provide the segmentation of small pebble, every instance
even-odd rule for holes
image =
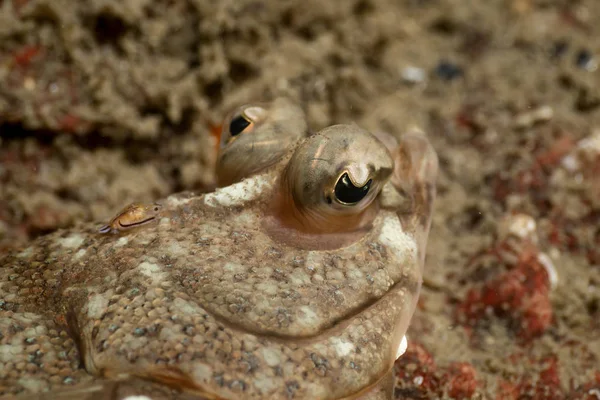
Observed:
[[[520,128],[528,128],[540,122],[544,122],[548,121],[552,119],[554,115],[553,108],[547,105],[545,106],[541,106],[526,112],[521,113],[516,116],[514,122],[515,127]]]
[[[551,289],[555,289],[557,287],[559,279],[558,274],[554,265],[552,261],[549,256],[544,253],[540,253],[538,256],[538,260],[546,270]]]
[[[596,60],[590,52],[586,50],[581,50],[577,53],[575,62],[578,67],[587,71],[592,72],[596,70],[598,66],[598,64]]]
[[[442,79],[448,81],[450,81],[462,76],[463,75],[463,71],[461,67],[455,64],[448,61],[440,61],[435,70],[436,75]]]
[[[426,72],[421,68],[410,66],[403,69],[402,68],[401,75],[403,82],[414,84],[423,82],[426,78]]]
[[[499,221],[498,230],[498,235],[500,239],[505,239],[510,236],[513,236],[522,239],[526,239],[530,240],[534,243],[538,243],[537,226],[534,218],[526,214],[519,213],[517,214],[510,214],[504,217]]]

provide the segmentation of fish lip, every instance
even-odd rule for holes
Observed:
[[[129,224],[124,224],[120,221],[118,222],[119,226],[125,229],[131,228],[133,227],[142,225],[146,223],[150,222],[156,218],[157,217],[150,217],[146,219],[141,221]]]

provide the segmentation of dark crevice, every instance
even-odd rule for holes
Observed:
[[[57,136],[56,132],[48,130],[33,130],[25,128],[21,123],[4,123],[0,125],[0,137],[4,142],[21,141],[28,138],[34,138],[39,144],[48,146],[52,144]]]
[[[256,77],[259,75],[258,71],[255,67],[248,63],[239,61],[230,61],[230,76],[234,83],[238,84],[248,80]]]
[[[313,41],[316,37],[316,33],[314,29],[311,25],[305,25],[305,26],[298,28],[296,32],[299,36],[307,41]]]
[[[183,185],[182,180],[183,180],[181,171],[180,167],[176,165],[169,172],[169,177],[171,181],[172,191],[176,193],[176,192],[180,192],[189,189]]]
[[[126,23],[120,17],[107,13],[101,13],[93,19],[92,23],[94,35],[96,42],[101,45],[111,45],[116,46],[129,29]]]
[[[599,311],[600,308],[599,301],[597,298],[589,301],[588,302],[586,305],[587,310],[590,315],[596,315]]]
[[[327,55],[326,59],[333,67],[338,68],[342,67],[343,66],[347,64],[340,54],[336,53],[332,53],[328,55]]]
[[[191,106],[183,108],[180,120],[175,123],[168,122],[168,126],[174,134],[185,134],[192,130],[193,125],[197,118],[199,117],[196,109]],[[169,120],[165,118],[165,122]]]
[[[328,32],[331,31],[331,21],[324,19],[318,19],[310,21],[311,22],[297,28],[296,32],[299,36],[307,41],[312,41],[316,39],[320,35],[324,32]]]
[[[565,74],[561,74],[558,78],[558,84],[563,88],[568,90],[574,88],[575,84],[574,80],[569,76]]]
[[[364,61],[366,66],[370,68],[374,68],[375,69],[380,67],[382,62],[382,58],[384,54],[388,44],[388,40],[384,38],[379,38],[364,57]]]
[[[375,9],[375,8],[371,2],[367,0],[360,0],[355,3],[355,4],[352,10],[353,14],[357,16],[363,16],[367,14],[372,13]]]
[[[61,200],[68,201],[80,202],[81,200],[77,192],[72,191],[67,188],[62,187],[62,188],[57,189],[55,193],[57,197],[61,199]]]
[[[430,27],[430,29],[436,33],[446,35],[451,35],[455,33],[459,30],[459,26],[454,20],[444,17],[434,21]]]
[[[293,24],[293,13],[294,13],[293,9],[289,9],[282,12],[281,17],[281,25],[286,28],[291,28]]]
[[[575,102],[575,109],[580,112],[587,113],[593,111],[600,106],[600,97],[586,89],[581,89],[578,94],[577,98]]]
[[[471,59],[475,60],[479,58],[489,49],[491,41],[491,35],[487,32],[478,30],[473,28],[469,28],[463,33],[462,41],[460,45],[459,50],[460,51]]]
[[[191,70],[196,68],[200,66],[201,65],[200,54],[198,49],[196,45],[194,44],[190,49],[190,56],[188,57],[187,64],[189,69]]]
[[[203,89],[203,93],[207,98],[211,106],[213,106],[220,103],[222,99],[223,95],[224,83],[219,79],[205,85]]]
[[[141,153],[153,155],[158,153],[161,146],[156,140],[135,138],[130,136],[123,139],[112,138],[101,134],[101,132],[96,130],[84,135],[68,135],[70,142],[83,150],[92,151],[102,148],[107,149],[124,149],[129,157],[136,163],[142,163],[149,158],[137,157],[136,154]],[[67,135],[62,133],[46,129],[41,129],[35,130],[24,128],[22,124],[17,123],[0,125],[0,138],[5,142],[13,142],[22,141],[27,138],[32,138],[40,144],[47,146],[53,146],[58,138]]]

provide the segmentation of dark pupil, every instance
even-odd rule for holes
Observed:
[[[250,124],[250,122],[243,117],[244,116],[240,115],[232,119],[229,128],[231,136],[235,136],[239,134],[245,130]]]
[[[358,187],[354,186],[346,172],[341,177],[336,184],[334,191],[336,197],[340,202],[345,203],[351,204],[356,203],[363,199],[369,191],[372,182],[371,178],[363,187]]]

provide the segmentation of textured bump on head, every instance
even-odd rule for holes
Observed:
[[[83,243],[85,241],[85,237],[83,235],[77,234],[73,234],[69,236],[59,240],[60,245],[68,249],[76,249],[80,247]]]
[[[226,187],[217,189],[215,192],[204,195],[204,203],[212,207],[217,207],[224,206],[228,207],[233,206],[240,206],[257,198],[265,191],[272,187],[272,179],[269,179],[269,176],[262,175],[258,175]]]

